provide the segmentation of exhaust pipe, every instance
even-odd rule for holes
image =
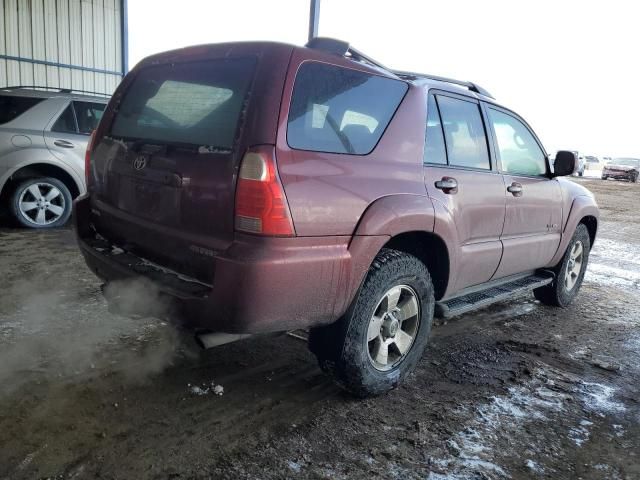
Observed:
[[[249,334],[241,334],[219,333],[202,333],[200,334],[196,334],[195,339],[199,346],[204,349],[208,349],[247,338],[253,335]]]

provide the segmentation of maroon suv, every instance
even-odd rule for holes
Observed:
[[[590,191],[559,177],[574,172],[576,160],[572,152],[558,152],[553,166],[533,131],[518,115],[497,103],[485,90],[472,83],[387,69],[343,42],[318,38],[305,47],[266,42],[205,45],[158,54],[142,61],[119,85],[94,136],[87,155],[88,193],[74,204],[80,247],[90,268],[107,283],[138,276],[148,279],[171,301],[171,315],[199,334],[203,343],[218,343],[235,335],[311,328],[310,345],[322,368],[353,393],[361,396],[381,393],[398,385],[417,363],[426,346],[433,316],[450,317],[529,290],[543,303],[566,307],[579,292],[597,227],[599,210]]]

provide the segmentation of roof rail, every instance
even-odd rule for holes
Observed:
[[[111,94],[101,92],[97,92],[81,90],[64,88],[44,86],[28,85],[19,85],[15,86],[0,87],[1,90],[29,89],[38,90],[53,91],[61,93],[70,94],[77,93],[98,96],[111,97]]]
[[[408,79],[428,79],[459,85],[467,88],[471,91],[490,98],[494,98],[486,89],[472,82],[453,79],[451,78],[428,74],[400,71],[393,71],[398,77]]]
[[[365,63],[386,71],[404,79],[430,79],[455,84],[465,87],[474,92],[490,98],[494,98],[487,90],[472,82],[453,79],[434,75],[392,70],[383,65],[350,46],[348,42],[336,39],[324,37],[315,37],[306,44],[306,47],[349,58],[360,62]]]

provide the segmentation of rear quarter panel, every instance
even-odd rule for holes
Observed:
[[[352,155],[294,150],[288,146],[286,137],[289,109],[296,73],[302,62],[310,59],[367,72],[371,71],[350,61],[306,49],[296,49],[293,54],[285,85],[279,119],[276,154],[280,176],[286,192],[297,235],[301,236],[352,235],[367,208],[377,199],[392,195],[426,195],[422,174],[422,161],[426,120],[426,108],[421,88],[411,86],[378,144],[369,155]]]

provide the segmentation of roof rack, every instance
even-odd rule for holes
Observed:
[[[306,47],[349,58],[359,62],[368,64],[404,79],[414,80],[419,79],[428,79],[450,83],[462,86],[467,88],[471,91],[490,98],[494,98],[487,90],[472,82],[453,79],[434,75],[392,70],[383,65],[350,46],[348,42],[336,39],[324,37],[315,37],[306,44]]]
[[[493,99],[494,97],[484,88],[472,82],[453,79],[451,78],[428,74],[400,71],[392,71],[401,78],[410,79],[426,79],[439,81],[459,85],[465,87],[474,92]]]
[[[20,85],[14,86],[0,87],[0,89],[4,90],[27,89],[53,91],[61,93],[70,94],[78,93],[83,94],[98,96],[111,97],[111,94],[107,94],[102,92],[97,92],[82,90],[64,88],[44,86],[26,85]]]

